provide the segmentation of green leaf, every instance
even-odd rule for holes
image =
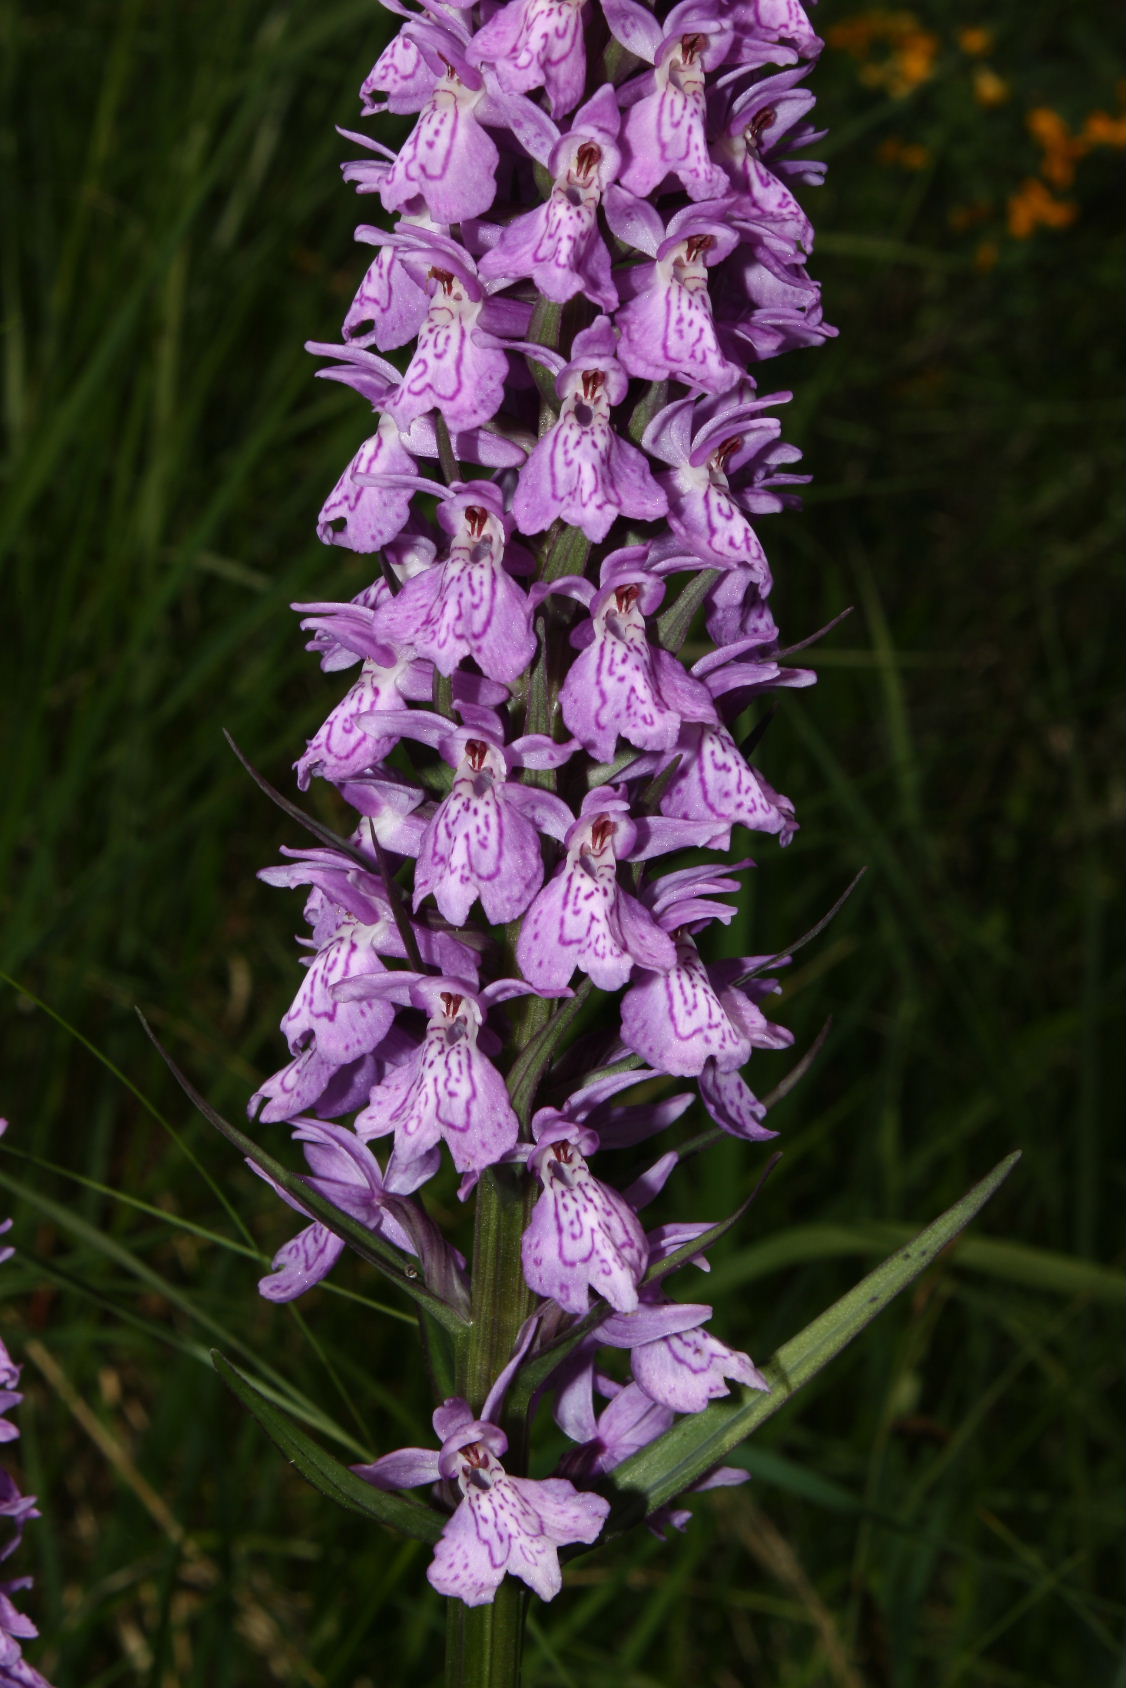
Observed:
[[[524,1049],[511,1068],[507,1081],[513,1108],[523,1123],[527,1122],[540,1080],[552,1062],[562,1040],[589,998],[593,988],[590,979],[584,979],[571,997],[567,999]]]
[[[681,1495],[805,1385],[872,1321],[900,1291],[913,1282],[991,1197],[1021,1157],[1018,1150],[1006,1158],[957,1203],[883,1263],[781,1349],[763,1369],[772,1389],[769,1394],[742,1388],[699,1414],[683,1417],[669,1432],[613,1470],[612,1480],[619,1493],[618,1513],[622,1526]]]
[[[367,871],[371,871],[371,861],[362,851],[286,798],[260,773],[244,754],[230,733],[224,729],[223,737],[239,762],[262,792],[284,813],[323,845],[347,856]]]
[[[288,1415],[267,1399],[249,1378],[217,1350],[210,1351],[216,1371],[246,1409],[252,1414],[283,1454],[315,1489],[346,1509],[379,1521],[415,1539],[431,1543],[439,1539],[444,1519],[415,1500],[375,1489],[330,1455],[301,1430]]]
[[[721,571],[714,569],[704,569],[684,585],[675,601],[657,617],[658,641],[670,653],[677,654],[687,638],[693,623],[709,592],[719,577]]]
[[[1122,1271],[1090,1260],[1003,1239],[970,1237],[959,1242],[953,1261],[958,1269],[1041,1292],[1075,1298],[1085,1298],[1099,1305],[1120,1306],[1123,1288]],[[819,1223],[797,1226],[754,1245],[716,1268],[708,1293],[718,1296],[748,1282],[818,1260],[853,1255],[879,1255],[909,1240],[911,1228],[895,1222],[871,1221],[849,1224]]]
[[[344,1212],[261,1148],[246,1133],[223,1118],[191,1084],[168,1055],[138,1009],[138,1019],[179,1085],[203,1116],[252,1162],[298,1201],[302,1209],[318,1220],[455,1334],[467,1328],[468,1322],[457,1310],[423,1284],[414,1261]]]

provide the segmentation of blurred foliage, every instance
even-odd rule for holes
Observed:
[[[830,46],[816,75],[831,175],[817,202],[817,272],[840,339],[763,371],[766,389],[793,385],[786,425],[816,478],[805,511],[767,524],[782,628],[795,639],[855,606],[815,654],[820,686],[783,699],[759,760],[796,802],[804,829],[785,855],[764,839],[733,949],[771,951],[811,924],[865,862],[864,889],[790,971],[782,1015],[806,1043],[831,1010],[835,1029],[814,1071],[776,1113],[785,1159],[709,1282],[720,1331],[761,1359],[1015,1144],[1026,1158],[975,1232],[744,1453],[754,1485],[702,1499],[684,1542],[628,1541],[579,1561],[560,1600],[534,1613],[529,1672],[534,1684],[923,1688],[934,1683],[1026,1688],[1119,1680],[1120,1346],[1115,1263],[1120,1257],[1118,847],[1122,802],[1115,542],[1122,526],[1118,389],[1122,95],[1099,7],[1031,0],[874,10],[840,1],[819,16]],[[249,786],[218,735],[224,724],[277,784],[334,693],[302,647],[288,603],[358,590],[365,565],[317,546],[311,519],[364,429],[354,396],[313,383],[302,340],[332,338],[364,263],[349,240],[358,206],[336,177],[357,88],[389,24],[371,0],[203,0],[167,7],[150,0],[17,0],[4,15],[4,407],[9,439],[0,527],[10,620],[0,848],[6,993],[0,1109],[13,1120],[0,1170],[16,1201],[19,1254],[0,1278],[4,1338],[28,1357],[20,1455],[45,1512],[21,1554],[43,1636],[38,1659],[59,1684],[240,1688],[269,1681],[352,1688],[437,1678],[443,1614],[423,1582],[424,1551],[328,1507],[284,1466],[209,1370],[212,1343],[252,1366],[338,1452],[367,1455],[418,1437],[427,1409],[410,1331],[362,1302],[378,1293],[357,1264],[296,1309],[260,1304],[254,1279],[290,1227],[274,1198],[186,1108],[132,1020],[138,1002],[217,1106],[232,1116],[280,1055],[276,1024],[293,988],[297,906],[252,877],[294,832]],[[732,1142],[700,1160],[679,1204],[716,1218],[750,1187],[763,1162]],[[764,1086],[782,1074],[781,1057],[761,1056]]]

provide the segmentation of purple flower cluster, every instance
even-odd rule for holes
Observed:
[[[738,718],[769,691],[812,682],[781,650],[758,518],[794,504],[796,450],[782,442],[776,409],[790,394],[760,396],[748,365],[832,335],[805,263],[813,232],[792,188],[820,181],[805,76],[821,45],[798,0],[681,0],[668,11],[627,0],[420,0],[420,11],[385,0],[405,21],[362,85],[363,112],[415,117],[398,153],[362,135],[344,177],[396,216],[391,230],[361,224],[356,238],[376,251],[334,345],[311,345],[377,416],[319,513],[320,539],[380,564],[345,600],[296,605],[323,670],[355,675],[296,763],[299,785],[328,780],[358,816],[346,848],[305,848],[262,875],[270,884],[307,887],[307,973],[282,1025],[291,1058],[254,1095],[252,1114],[289,1124],[309,1163],[308,1185],[401,1251],[424,1254],[420,1191],[449,1154],[466,1199],[487,1167],[513,1166],[530,1190],[522,1256],[526,1285],[545,1301],[528,1354],[597,1306],[602,1315],[549,1380],[558,1424],[576,1444],[559,1475],[539,1481],[506,1473],[497,1388],[480,1414],[455,1397],[433,1415],[440,1451],[404,1450],[361,1470],[378,1487],[432,1484],[451,1512],[429,1578],[470,1605],[489,1601],[507,1570],[549,1599],[559,1586],[558,1546],[596,1539],[608,1506],[588,1485],[672,1424],[738,1384],[766,1388],[753,1363],[709,1331],[710,1306],[667,1300],[653,1269],[708,1226],[644,1226],[639,1215],[678,1165],[672,1149],[619,1189],[604,1157],[648,1142],[698,1102],[720,1130],[750,1142],[774,1136],[742,1072],[753,1052],[793,1041],[763,1010],[776,989],[758,956],[710,964],[699,951],[701,933],[732,918],[740,873],[752,864],[699,865],[699,852],[728,852],[736,825],[790,840],[795,810],[739,748]],[[510,1091],[513,998],[570,998],[582,976],[611,1000],[524,1124]],[[328,1273],[344,1244],[317,1220],[280,1251],[261,1293],[290,1300]],[[665,1077],[695,1082],[668,1100],[621,1101],[620,1092]],[[692,663],[680,651],[698,610],[713,644]],[[628,1351],[628,1382],[602,1369],[607,1349]]]
[[[39,1633],[32,1621],[17,1609],[11,1596],[33,1586],[31,1577],[0,1578],[0,1688],[52,1688],[48,1681],[22,1655],[22,1643]],[[10,1525],[10,1535],[0,1548],[0,1561],[6,1561],[21,1544],[26,1523],[39,1516],[35,1497],[22,1495],[9,1472],[0,1466],[0,1513]],[[22,1368],[12,1360],[4,1343],[0,1339],[0,1444],[18,1439],[19,1429],[6,1415],[24,1399],[18,1388]],[[12,1257],[14,1250],[9,1244],[0,1245],[0,1265]],[[0,1235],[8,1233],[12,1220],[0,1221]],[[7,1121],[0,1118],[0,1136],[7,1128]]]

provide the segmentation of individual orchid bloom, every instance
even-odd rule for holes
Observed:
[[[572,589],[588,603],[590,618],[572,637],[584,647],[572,665],[560,694],[561,713],[569,730],[602,764],[611,761],[619,735],[644,750],[671,750],[685,721],[717,721],[711,695],[676,659],[649,640],[645,618],[661,603],[664,585],[644,569],[644,548],[631,548],[608,556],[603,565],[599,590],[584,582]]]
[[[392,749],[395,739],[373,733],[372,724],[380,711],[403,709],[408,699],[421,699],[430,696],[430,666],[421,662],[413,649],[403,649],[398,655],[390,645],[376,645],[377,655],[364,657],[359,677],[308,742],[306,750],[295,764],[300,789],[307,790],[313,776],[337,781],[363,774]],[[340,623],[346,621],[342,612],[335,619]],[[327,618],[323,612],[317,619],[323,622]],[[355,614],[349,618],[354,622],[361,618]],[[352,607],[339,605],[340,612]],[[348,637],[347,628],[340,629]]]
[[[410,515],[410,491],[401,489],[373,491],[370,480],[358,478],[384,474],[403,476],[417,474],[416,462],[401,442],[398,426],[388,413],[380,417],[375,433],[360,446],[323,505],[317,520],[317,537],[325,544],[338,545],[363,555],[379,550],[401,533]]]
[[[586,56],[582,22],[583,0],[507,0],[472,38],[467,55],[473,63],[492,65],[499,85],[505,90],[522,93],[544,86],[552,116],[559,117],[573,110],[580,101],[586,79]]]
[[[723,318],[728,334],[749,348],[760,361],[794,349],[815,345],[838,332],[823,319],[820,286],[809,278],[799,251],[790,239],[764,223],[747,221],[733,212],[733,223],[742,245],[727,265],[713,298],[717,314]]]
[[[815,96],[799,85],[810,67],[801,65],[760,81],[734,99],[726,125],[712,146],[712,157],[724,167],[738,199],[740,212],[750,219],[777,228],[805,250],[812,248],[813,226],[786,182],[787,178],[818,186],[825,176],[825,165],[789,156],[795,150],[821,137],[801,120],[812,108]]]
[[[770,1386],[745,1353],[734,1351],[703,1328],[714,1312],[710,1305],[667,1301],[658,1285],[651,1284],[643,1290],[640,1303],[634,1310],[613,1313],[599,1324],[596,1342],[630,1351],[633,1379],[654,1402],[676,1413],[698,1413],[712,1400],[728,1393],[727,1379],[768,1392]],[[678,1231],[660,1226],[650,1237],[650,1265],[662,1259],[678,1244]],[[707,1270],[708,1263],[702,1254],[695,1263]]]
[[[708,1060],[713,1060],[720,1071],[738,1070],[747,1062],[754,1048],[784,1048],[793,1042],[793,1033],[766,1020],[755,998],[778,990],[778,985],[757,980],[741,988],[735,982],[763,957],[705,965],[690,935],[682,929],[675,930],[675,962],[667,969],[643,971],[622,999],[622,1041],[656,1070],[681,1077],[700,1073]]]
[[[804,58],[816,58],[823,46],[823,41],[817,36],[799,0],[734,0],[728,11],[737,35],[754,38],[788,47]],[[780,58],[762,62],[783,62]]]
[[[379,248],[359,287],[343,323],[342,333],[346,343],[362,347],[375,345],[381,352],[403,346],[416,336],[426,318],[430,303],[428,291],[403,263],[399,246],[386,241],[386,231],[369,225],[360,225],[355,232],[355,239]],[[445,226],[438,226],[424,213],[412,216],[403,213],[398,226],[411,225],[433,233],[446,234]]]
[[[553,878],[537,896],[524,918],[515,953],[523,976],[540,991],[565,988],[577,967],[587,974],[600,990],[615,990],[625,983],[635,965],[658,972],[676,963],[676,947],[646,908],[618,883],[618,861],[647,859],[673,849],[707,843],[708,823],[668,822],[661,817],[634,819],[620,790],[598,787],[584,799],[581,815],[565,835],[566,858]]]
[[[555,383],[562,403],[558,419],[540,440],[522,468],[513,500],[513,513],[523,532],[533,534],[546,530],[556,518],[577,526],[593,541],[604,539],[615,519],[622,514],[645,520],[659,519],[667,509],[667,498],[655,481],[644,454],[617,435],[611,423],[611,409],[625,397],[629,379],[615,355],[614,333],[607,316],[599,316],[593,325],[575,336],[571,361],[562,368]]]
[[[416,1189],[437,1170],[440,1142],[446,1141],[458,1171],[478,1171],[501,1160],[517,1143],[518,1123],[502,1077],[477,1045],[488,1007],[528,990],[523,981],[498,980],[478,993],[467,980],[400,971],[348,982],[337,988],[344,997],[369,993],[390,1002],[422,1008],[430,1016],[425,1035],[411,1057],[373,1088],[367,1105],[356,1118],[356,1131],[366,1140],[393,1133],[396,1141],[389,1171],[402,1189]]]
[[[718,399],[679,399],[654,416],[643,437],[644,448],[671,466],[657,478],[667,495],[669,527],[685,547],[709,567],[748,569],[767,591],[772,582],[765,552],[748,515],[782,510],[792,498],[769,489],[805,480],[777,470],[800,459],[801,452],[779,440],[781,424],[766,408],[790,400],[789,392],[757,398],[733,392]]]
[[[503,400],[508,363],[502,344],[484,330],[480,320],[486,299],[471,259],[453,242],[420,236],[403,248],[407,267],[417,269],[426,261],[423,277],[430,303],[411,360],[396,392],[387,401],[387,408],[401,426],[432,410],[438,410],[451,430],[472,429],[494,417]],[[394,239],[404,243],[408,236],[400,232]]]
[[[598,227],[597,212],[603,193],[619,172],[621,158],[617,143],[620,115],[615,90],[606,85],[577,113],[569,131],[554,143],[547,163],[554,182],[548,200],[506,225],[496,244],[479,260],[478,273],[487,281],[509,282],[528,276],[542,295],[562,303],[581,293],[607,311],[618,305],[618,293],[612,278],[610,257]]]
[[[665,232],[653,207],[636,200],[630,206],[625,195],[612,187],[607,196],[607,208],[614,231],[652,254],[655,262],[628,273],[633,295],[616,316],[620,360],[631,375],[657,381],[672,378],[709,393],[727,392],[743,378],[743,368],[726,355],[717,336],[707,270],[728,256],[738,244],[739,234],[726,219],[729,201],[715,200],[677,212]]]
[[[542,735],[526,735],[506,745],[500,719],[492,710],[473,710],[471,724],[456,728],[448,719],[423,710],[403,711],[393,722],[396,732],[435,747],[454,770],[453,783],[427,823],[420,842],[413,890],[414,908],[432,893],[440,911],[455,926],[464,925],[473,902],[480,898],[485,917],[494,926],[504,925],[521,915],[544,881],[540,834],[562,841],[573,818],[565,803],[548,791],[518,782],[513,776],[522,768],[545,769],[561,767],[577,747],[573,740],[560,745]]]
[[[301,628],[311,634],[305,649],[319,653],[323,670],[335,673],[365,660],[388,657],[388,647],[375,634],[373,612],[392,598],[407,581],[433,564],[438,551],[434,541],[424,536],[405,535],[390,543],[381,556],[388,577],[395,579],[395,593],[382,576],[348,601],[297,602],[289,606],[302,616]],[[428,665],[418,670],[418,686],[425,688],[431,679]],[[418,694],[420,698],[430,694],[423,688]]]
[[[384,1199],[395,1191],[385,1183],[379,1162],[366,1144],[349,1129],[320,1120],[294,1120],[293,1139],[302,1143],[311,1175],[304,1180],[313,1191],[331,1201],[335,1206],[406,1253],[416,1253],[411,1237]],[[259,1292],[265,1299],[283,1303],[295,1299],[325,1278],[345,1249],[344,1241],[319,1220],[315,1220],[276,1252],[270,1273],[258,1281]],[[285,1202],[299,1212],[307,1212],[296,1199],[250,1161],[252,1168],[266,1178]]]
[[[536,1145],[527,1162],[543,1187],[522,1241],[522,1260],[526,1282],[537,1293],[551,1298],[567,1311],[579,1315],[587,1312],[591,1288],[619,1311],[628,1311],[638,1304],[638,1286],[648,1261],[648,1246],[637,1215],[622,1195],[592,1174],[587,1163],[600,1144],[598,1133],[552,1109],[541,1110],[532,1118],[532,1134]]]
[[[351,344],[338,345],[309,341],[306,350],[338,360],[317,372],[318,377],[350,385],[378,411],[387,411],[403,383],[402,373],[380,356],[364,347]],[[468,310],[461,325],[471,336],[469,353],[458,339],[459,328],[445,349],[456,364],[460,358],[464,371],[472,372],[480,367],[480,352],[494,350],[489,324],[504,332],[521,332],[528,315],[529,307],[490,300]],[[508,437],[476,423],[460,425],[455,411],[452,423],[444,411],[450,438],[459,461],[495,468],[515,466],[523,461],[532,442],[529,436]],[[399,441],[411,457],[439,457],[438,430],[432,415],[422,410],[399,425]],[[450,241],[442,249],[442,255],[464,252]],[[427,288],[435,279],[423,272]],[[442,316],[431,299],[432,315]]]
[[[314,953],[294,1002],[281,1022],[292,1055],[314,1043],[320,1054],[342,1067],[378,1047],[394,1021],[393,1003],[361,997],[346,1001],[334,993],[341,981],[384,972],[384,956],[405,960],[408,952],[384,885],[374,872],[365,871],[340,852],[328,848],[286,853],[292,858],[287,864],[261,870],[259,876],[267,884],[286,887],[308,884],[314,888],[305,912],[313,927]],[[475,971],[473,952],[451,934],[432,933],[420,924],[413,935],[420,954],[431,965]]]
[[[756,831],[777,835],[782,846],[788,845],[798,828],[792,801],[778,792],[741,754],[726,726],[688,723],[683,727],[676,751],[680,761],[661,797],[661,813],[687,819],[724,819]]]
[[[343,799],[359,814],[357,825],[349,841],[353,848],[370,857],[378,867],[380,851],[402,858],[416,857],[433,807],[421,787],[389,775],[386,770],[339,782]]]
[[[672,770],[660,796],[660,813],[684,819],[710,820],[778,835],[784,847],[798,830],[792,803],[778,792],[746,761],[721,717],[713,723],[685,722],[672,751],[640,758],[624,771],[629,779]],[[810,670],[782,669],[772,657],[759,657],[754,647],[745,642],[707,654],[694,665],[691,673],[704,683],[719,708],[724,695],[735,694],[736,706],[729,713],[737,715],[747,697],[777,686],[804,686],[815,680]]]
[[[700,1326],[676,1332],[639,1345],[632,1349],[631,1364],[633,1379],[652,1400],[679,1413],[702,1412],[710,1401],[729,1393],[728,1380],[739,1382],[749,1388],[769,1392],[770,1385],[745,1352],[733,1350]]]
[[[558,1393],[554,1411],[557,1424],[578,1446],[567,1451],[559,1465],[560,1473],[586,1482],[610,1471],[664,1433],[675,1421],[675,1413],[652,1400],[636,1383],[622,1384],[596,1373],[594,1365],[584,1364]],[[594,1404],[594,1386],[599,1393],[610,1397],[609,1404],[597,1415]]]
[[[499,154],[496,144],[480,123],[488,95],[481,72],[464,58],[466,32],[463,27],[455,34],[449,26],[413,20],[407,25],[412,40],[433,74],[431,90],[415,125],[383,179],[380,192],[386,211],[402,211],[421,199],[434,222],[447,225],[482,215],[492,205]],[[410,71],[411,88],[422,87],[421,70]]]
[[[641,198],[649,198],[669,174],[677,177],[692,200],[715,199],[727,190],[726,175],[710,158],[707,144],[705,72],[722,62],[732,39],[731,27],[717,7],[698,4],[693,0],[677,5],[662,26],[651,13],[645,22],[635,16],[643,8],[627,7],[619,0],[604,7],[611,28],[627,46],[653,61],[652,88],[628,111],[623,136],[623,186]]]
[[[363,115],[370,116],[387,112],[399,115],[414,114],[421,111],[433,93],[437,76],[429,58],[425,55],[410,28],[402,28],[378,58],[359,89]],[[381,101],[376,97],[382,93],[386,98]]]
[[[372,1053],[342,1068],[320,1052],[314,1042],[260,1085],[248,1102],[248,1115],[265,1123],[283,1122],[311,1112],[328,1119],[338,1118],[364,1105],[373,1085],[388,1071],[388,1063]],[[388,1036],[397,1039],[397,1027]]]
[[[376,354],[359,345],[332,346],[309,341],[308,350],[340,356],[343,360],[318,373],[352,386],[394,419],[409,447],[415,443],[415,422],[437,409],[453,435],[474,431],[494,417],[503,399],[508,365],[505,347],[492,330],[519,332],[529,319],[531,309],[516,302],[487,301],[473,261],[463,247],[447,237],[411,224],[385,236],[386,243],[401,253],[403,266],[426,292],[429,303],[410,362],[404,374]],[[489,455],[466,454],[468,461],[490,461]]]
[[[772,582],[763,583],[761,571],[739,568],[722,574],[708,594],[706,628],[709,638],[720,646],[731,645],[747,639],[766,654],[778,648],[779,631],[768,602]]]
[[[526,552],[510,542],[513,520],[504,510],[501,492],[496,483],[476,481],[448,488],[431,485],[442,498],[437,518],[451,539],[447,556],[406,583],[400,593],[373,612],[373,630],[394,648],[428,658],[443,675],[450,675],[466,656],[472,656],[486,676],[508,686],[530,663],[536,648],[531,600],[508,570],[527,566]]]
[[[436,1546],[427,1578],[436,1590],[472,1606],[491,1603],[506,1572],[520,1578],[544,1600],[552,1599],[562,1584],[557,1548],[570,1543],[596,1541],[609,1511],[609,1501],[595,1493],[579,1490],[566,1478],[533,1479],[510,1476],[500,1461],[508,1446],[504,1432],[485,1417],[475,1419],[466,1401],[451,1397],[433,1415],[434,1430],[442,1445],[439,1453],[417,1448],[401,1450],[354,1471],[377,1488],[392,1490],[446,1481],[457,1495],[457,1505]]]

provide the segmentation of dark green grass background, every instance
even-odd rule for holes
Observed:
[[[1056,1686],[1118,1682],[1120,1485],[1119,639],[1118,154],[1101,149],[1079,163],[1074,225],[1017,242],[1004,233],[1004,200],[1040,162],[1024,115],[1049,104],[1074,127],[1116,102],[1114,51],[1098,6],[1042,0],[951,7],[929,0],[915,10],[941,42],[931,79],[905,99],[864,84],[846,52],[828,53],[817,75],[831,184],[811,201],[822,232],[815,266],[840,340],[763,373],[796,393],[786,423],[816,478],[805,512],[767,523],[783,630],[799,639],[851,604],[855,613],[818,649],[819,687],[783,698],[760,762],[797,804],[804,829],[786,854],[764,840],[733,944],[769,952],[812,923],[862,863],[870,873],[848,910],[792,968],[781,1015],[807,1042],[829,1012],[835,1029],[815,1071],[776,1112],[785,1158],[741,1232],[718,1251],[710,1286],[720,1332],[763,1359],[914,1226],[932,1217],[1014,1145],[1025,1160],[966,1241],[745,1451],[753,1484],[703,1500],[683,1542],[635,1541],[584,1559],[531,1631],[529,1675],[536,1685]],[[440,1675],[441,1610],[423,1581],[425,1557],[307,1491],[217,1382],[205,1354],[216,1343],[267,1378],[344,1458],[423,1438],[427,1402],[408,1324],[364,1305],[381,1292],[354,1262],[294,1310],[264,1307],[254,1282],[291,1218],[180,1099],[132,1019],[138,1003],[217,1105],[232,1115],[281,1054],[276,1025],[294,987],[299,903],[252,878],[296,831],[251,788],[219,738],[225,725],[276,783],[338,692],[302,651],[290,599],[351,594],[365,568],[315,542],[315,511],[365,427],[355,396],[313,380],[304,338],[332,339],[365,260],[349,232],[373,210],[338,182],[358,86],[387,27],[375,5],[335,0],[37,0],[4,10],[3,401],[9,436],[4,505],[3,959],[1,1109],[12,1121],[0,1167],[21,1253],[0,1274],[0,1331],[27,1358],[18,1460],[45,1513],[24,1546],[44,1664],[61,1688],[429,1684]],[[676,1205],[714,1219],[746,1192],[764,1157],[732,1142],[694,1166]],[[989,25],[1009,100],[983,108],[954,35],[962,23]],[[921,169],[880,161],[888,136],[928,149]],[[951,213],[986,205],[969,234],[951,231]],[[772,1084],[786,1063],[762,1055],[755,1074]],[[824,27],[855,13],[825,0]]]

